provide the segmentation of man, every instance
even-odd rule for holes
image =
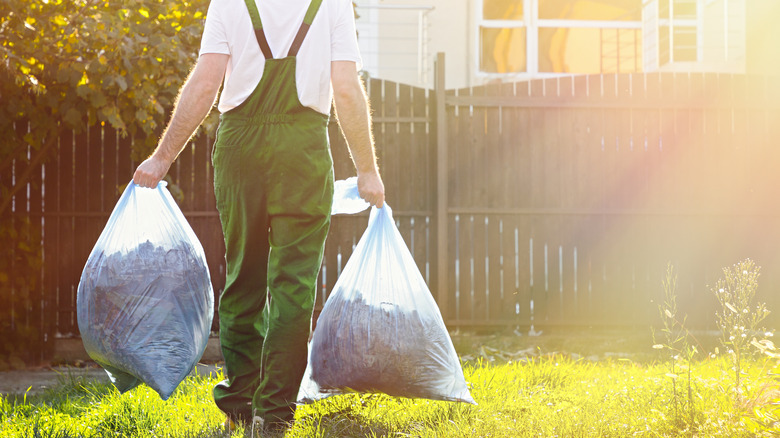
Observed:
[[[171,121],[154,153],[137,167],[133,179],[140,186],[155,187],[212,107],[224,77],[225,82],[218,106],[221,116],[212,159],[215,170],[215,193],[226,246],[226,286],[219,299],[220,339],[228,378],[214,388],[215,403],[228,415],[228,424],[254,421],[268,428],[286,427],[293,418],[297,393],[305,369],[316,283],[329,224],[333,190],[333,170],[326,129],[332,94],[338,119],[357,170],[359,193],[370,204],[382,207],[385,189],[376,165],[367,99],[357,72],[360,63],[351,0],[212,0],[208,11],[198,61],[181,90]]]

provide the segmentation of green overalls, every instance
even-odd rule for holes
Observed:
[[[275,60],[266,41],[255,0],[246,1],[258,41],[266,59],[261,81],[247,100],[237,107],[221,115],[213,156],[215,193],[226,246],[226,284],[219,301],[220,339],[228,378],[213,389],[217,406],[235,420],[250,421],[255,415],[263,418],[266,424],[292,420],[298,391],[307,362],[307,341],[310,334],[316,283],[330,222],[330,212],[333,194],[333,169],[327,134],[328,116],[303,106],[298,99],[296,83],[296,55],[322,0],[313,0],[287,57]]]

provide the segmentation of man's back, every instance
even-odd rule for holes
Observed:
[[[361,61],[358,49],[351,2],[347,0],[323,0],[297,56],[296,83],[301,104],[325,114],[329,113],[331,100],[330,83],[330,61],[353,61],[359,65]],[[237,106],[249,96],[259,82],[263,71],[265,60],[254,33],[247,6],[244,0],[213,0],[208,11],[200,53],[218,53],[230,55],[222,96],[220,97],[219,110],[224,113]],[[286,56],[300,27],[310,0],[256,0],[265,35],[274,58],[282,58]]]

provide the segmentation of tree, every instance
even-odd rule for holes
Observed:
[[[146,141],[133,153],[138,158],[145,156],[154,145],[187,71],[195,62],[208,0],[173,1],[167,0],[52,0],[32,3],[22,0],[6,0],[0,4],[0,35],[2,60],[0,64],[0,99],[5,103],[0,110],[0,129],[4,134],[0,142],[1,173],[13,160],[24,159],[28,144],[34,152],[33,162],[39,163],[44,160],[60,134],[65,130],[81,131],[98,123],[104,123],[131,135],[142,134]],[[5,211],[14,188],[2,187],[1,214]],[[20,123],[29,123],[29,129],[18,129]],[[15,185],[27,183],[23,179]]]

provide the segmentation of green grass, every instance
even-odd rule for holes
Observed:
[[[755,412],[770,413],[777,384],[767,372],[766,364],[777,365],[773,362],[750,362],[746,370],[744,392],[737,400],[728,386],[728,365],[725,358],[708,359],[695,364],[691,374],[692,404],[688,404],[687,380],[679,376],[675,394],[664,364],[642,364],[626,360],[604,360],[596,362],[559,355],[499,364],[477,361],[463,367],[477,405],[354,394],[334,397],[299,408],[293,428],[287,432],[286,437],[567,437],[675,437],[679,436],[744,437],[780,435],[780,428],[758,425],[751,420]],[[212,401],[211,388],[222,376],[194,376],[187,379],[168,401],[163,401],[151,390],[143,386],[122,395],[110,386],[92,383],[81,378],[67,377],[55,388],[37,396],[0,398],[0,437],[59,438],[88,437],[231,437],[244,437],[242,430],[231,435],[221,429],[224,418]]]

